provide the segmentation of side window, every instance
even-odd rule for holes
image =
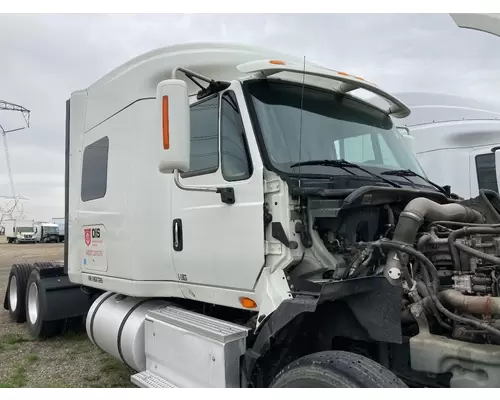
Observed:
[[[181,176],[186,177],[210,173],[214,172],[218,169],[219,161],[219,150],[218,116],[219,98],[215,97],[208,100],[202,101],[191,106],[190,113],[191,137],[190,168],[188,172],[182,174]]]
[[[378,137],[379,141],[383,164],[387,166],[393,166],[397,168],[399,168],[399,164],[396,160],[392,151],[389,147],[383,135],[379,135]]]
[[[107,189],[108,156],[109,144],[109,137],[104,137],[89,145],[84,149],[83,156],[82,174],[81,189],[81,199],[84,202],[101,198],[105,196]]]
[[[248,179],[252,173],[250,160],[243,123],[238,106],[236,98],[233,92],[225,92],[222,97],[221,106],[221,164],[223,177],[228,181],[234,181]]]
[[[339,141],[334,142],[335,148],[339,148],[340,157],[350,162],[359,163],[375,160],[374,148],[372,142],[371,135],[367,134],[363,135],[357,136],[338,140]]]
[[[496,177],[495,158],[494,153],[488,153],[475,156],[478,185],[479,189],[489,189],[494,191],[498,191],[498,185]]]

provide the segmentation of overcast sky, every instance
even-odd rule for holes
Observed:
[[[23,208],[29,218],[46,219],[64,215],[64,146],[65,102],[72,91],[85,88],[110,70],[133,57],[155,48],[185,42],[228,41],[263,46],[299,56],[335,69],[360,75],[392,92],[411,91],[433,91],[470,96],[490,102],[500,103],[500,38],[480,32],[457,28],[448,14],[381,15],[318,14],[292,15],[263,14],[249,15],[86,15],[0,15],[0,99],[20,104],[31,110],[31,128],[9,135],[8,139],[17,194],[29,197]],[[0,195],[10,195],[2,144],[0,144]],[[0,111],[0,122],[6,129],[22,123],[21,116]]]

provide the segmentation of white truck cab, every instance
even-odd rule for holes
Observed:
[[[499,309],[500,216],[491,197],[460,201],[429,180],[411,150],[413,138],[399,132],[396,121],[409,115],[411,110],[399,99],[365,79],[270,50],[239,45],[206,43],[172,46],[144,54],[115,69],[87,88],[73,93],[67,103],[66,137],[65,262],[13,265],[4,304],[14,321],[25,322],[34,338],[58,334],[67,320],[83,318],[91,342],[135,370],[132,380],[139,387],[404,387],[409,386],[492,387],[500,386],[500,332],[497,316]],[[378,107],[355,96],[358,89],[370,91],[386,104]],[[152,232],[138,238],[136,231]]]
[[[35,243],[35,236],[34,220],[11,219],[9,220],[4,220],[5,234],[6,239],[8,243]]]
[[[40,242],[47,243],[51,242],[54,243],[59,243],[59,229],[58,225],[54,223],[43,222],[39,222],[34,225],[35,232],[34,235],[36,242]]]

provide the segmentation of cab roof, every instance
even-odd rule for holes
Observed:
[[[85,132],[139,99],[155,98],[157,85],[160,81],[171,78],[173,69],[181,67],[215,80],[227,81],[266,77],[265,69],[273,79],[294,79],[290,74],[296,77],[298,72],[306,71],[307,77],[306,83],[337,90],[341,87],[343,92],[350,92],[359,86],[385,98],[390,106],[382,109],[390,114],[399,117],[409,114],[409,109],[397,99],[365,80],[345,73],[331,70],[311,62],[304,62],[303,58],[260,47],[229,43],[190,43],[165,47],[150,51],[132,59],[114,69],[85,89],[74,94],[86,95],[86,115]],[[180,73],[175,77],[186,81],[190,95],[195,95],[200,88]],[[268,60],[282,60],[286,62],[286,66],[269,64]],[[332,82],[332,77],[342,79]]]

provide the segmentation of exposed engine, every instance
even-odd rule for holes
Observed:
[[[313,206],[311,216],[314,220],[313,228],[318,232],[326,248],[338,261],[336,268],[323,272],[323,279],[343,280],[383,274],[394,285],[401,285],[405,291],[402,303],[402,322],[407,325],[424,324],[431,332],[477,343],[500,343],[500,231],[499,196],[495,192],[483,191],[478,198],[466,201],[454,200],[440,203],[425,197],[416,197],[404,202],[400,199],[381,201],[377,204],[348,208],[344,210],[340,207],[335,218],[320,217]]]

